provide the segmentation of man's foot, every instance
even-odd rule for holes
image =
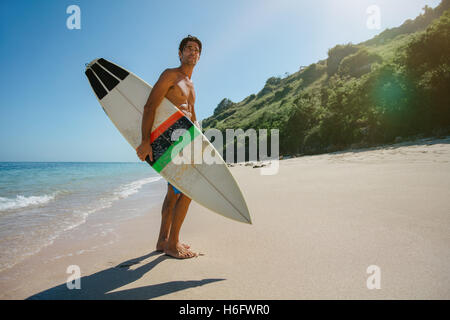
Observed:
[[[178,243],[175,247],[170,246],[167,244],[165,250],[164,248],[164,253],[167,255],[171,256],[178,259],[187,259],[195,257],[199,256],[198,255],[198,254],[191,251],[182,244]]]
[[[157,245],[156,246],[156,251],[160,252],[164,252],[165,247],[167,243],[167,240],[161,240],[163,241],[158,241]],[[183,243],[181,244],[185,249],[189,249],[191,247],[188,245]]]

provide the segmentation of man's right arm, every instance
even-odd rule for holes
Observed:
[[[141,132],[141,145],[136,149],[138,157],[143,161],[144,161],[148,154],[153,162],[153,157],[150,142],[151,129],[152,129],[155,117],[157,107],[160,105],[172,84],[174,79],[173,73],[166,69],[161,75],[157,82],[155,84],[144,107],[144,111],[142,119]]]

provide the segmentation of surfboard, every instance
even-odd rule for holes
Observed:
[[[248,208],[242,193],[237,183],[220,154],[198,128],[173,104],[165,97],[162,102],[157,108],[150,141],[153,152],[153,162],[147,157],[146,162],[165,179],[188,197],[212,211],[234,220],[245,223],[252,224]],[[85,74],[100,104],[108,117],[134,150],[141,144],[141,125],[144,108],[152,88],[149,84],[131,72],[122,67],[103,58],[98,58],[86,65]],[[174,132],[182,134],[177,139],[173,137]],[[215,160],[204,161],[208,157]]]

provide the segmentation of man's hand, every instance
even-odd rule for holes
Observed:
[[[136,149],[137,155],[141,161],[145,161],[146,157],[149,156],[150,160],[153,161],[153,157],[152,148],[150,144],[150,142],[143,141],[140,146],[139,145]]]
[[[186,117],[191,120],[192,120],[192,114],[190,110],[189,111],[189,107],[188,104],[182,104],[179,106],[179,110],[183,112]]]

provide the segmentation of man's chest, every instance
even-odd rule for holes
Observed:
[[[187,101],[191,103],[195,102],[195,93],[193,83],[187,79],[181,79],[176,81],[172,87],[170,88],[168,93],[175,99],[178,101]]]

